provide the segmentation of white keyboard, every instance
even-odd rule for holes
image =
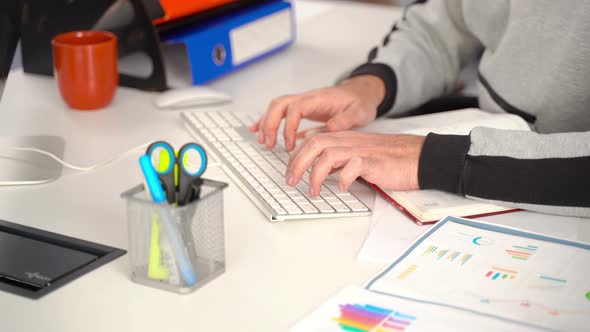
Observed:
[[[308,171],[296,187],[291,187],[286,184],[284,176],[290,155],[281,148],[268,149],[254,141],[255,135],[248,131],[247,127],[258,119],[261,114],[253,114],[233,112],[182,112],[182,117],[187,129],[201,140],[209,150],[214,152],[218,160],[222,161],[227,172],[262,212],[270,217],[271,221],[318,218],[364,216],[370,214],[370,209],[351,192],[341,192],[338,187],[336,178],[328,177],[323,186],[319,196],[311,197],[309,194]]]

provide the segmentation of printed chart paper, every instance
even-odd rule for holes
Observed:
[[[494,331],[514,331],[516,325],[492,318],[475,315],[469,315],[460,310],[445,308],[378,294],[359,288],[350,287],[345,289],[330,299],[319,308],[291,329],[291,332],[376,332],[422,331],[453,332],[460,330],[474,330],[479,332]],[[518,331],[528,332],[538,330],[519,326]]]
[[[550,330],[571,331],[587,331],[590,324],[590,245],[557,239],[504,227],[451,217],[447,217],[414,243],[399,259],[368,285],[368,289],[379,293],[410,298],[445,307],[461,308],[473,312]]]

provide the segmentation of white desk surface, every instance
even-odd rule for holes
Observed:
[[[370,217],[272,224],[268,222],[242,192],[217,168],[211,167],[205,176],[231,183],[225,194],[225,215],[227,272],[214,281],[190,295],[178,295],[136,284],[130,281],[128,254],[82,277],[41,299],[34,301],[2,292],[0,296],[0,318],[2,331],[182,331],[284,331],[331,295],[346,285],[362,285],[383,267],[356,261],[356,255],[368,230]],[[211,86],[233,94],[235,103],[223,109],[242,111],[264,110],[272,97],[331,84],[339,74],[364,60],[370,48],[380,42],[400,12],[393,8],[345,3],[330,4],[297,0],[295,4],[300,18],[297,43],[285,51],[217,81]],[[154,94],[121,88],[111,107],[97,112],[78,112],[67,109],[58,94],[54,80],[15,72],[9,79],[0,108],[0,131],[4,135],[54,134],[66,138],[65,159],[76,164],[94,164],[142,143],[163,139],[178,144],[192,139],[184,129],[177,111],[156,111],[152,105]],[[118,194],[142,181],[136,155],[95,171],[83,173],[66,170],[58,181],[38,186],[0,188],[0,219],[6,220],[116,247],[128,248],[125,204]]]

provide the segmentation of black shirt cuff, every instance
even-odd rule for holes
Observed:
[[[430,133],[425,140],[420,157],[418,169],[418,180],[420,189],[435,189],[454,193],[464,195],[463,188],[463,175],[465,163],[471,142],[469,135],[441,135]]]
[[[393,69],[388,65],[380,63],[368,63],[360,66],[353,70],[349,76],[350,78],[362,75],[375,75],[382,79],[385,85],[385,95],[384,99],[377,109],[377,117],[382,116],[392,109],[397,95],[397,78]]]

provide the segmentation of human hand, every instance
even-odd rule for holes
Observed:
[[[295,146],[297,128],[302,118],[318,121],[326,122],[325,129],[330,132],[340,131],[365,126],[376,118],[377,110],[385,95],[385,86],[382,80],[376,76],[368,75],[361,75],[349,79],[336,86],[314,90],[300,94],[284,96],[275,99],[271,102],[267,111],[260,120],[249,128],[252,132],[258,132],[258,142],[265,145],[269,148],[274,148],[277,140],[277,131],[283,118],[285,118],[284,135],[286,151],[292,151]]]
[[[418,164],[425,137],[421,136],[376,134],[346,131],[348,132],[323,133],[308,137],[297,148],[292,154],[288,164],[286,178],[289,185],[294,186],[298,183],[307,169],[311,167],[309,179],[310,189],[310,195],[317,196],[326,177],[332,172],[340,170],[338,187],[343,191],[347,191],[353,181],[360,177],[385,189],[402,190],[418,189]]]

